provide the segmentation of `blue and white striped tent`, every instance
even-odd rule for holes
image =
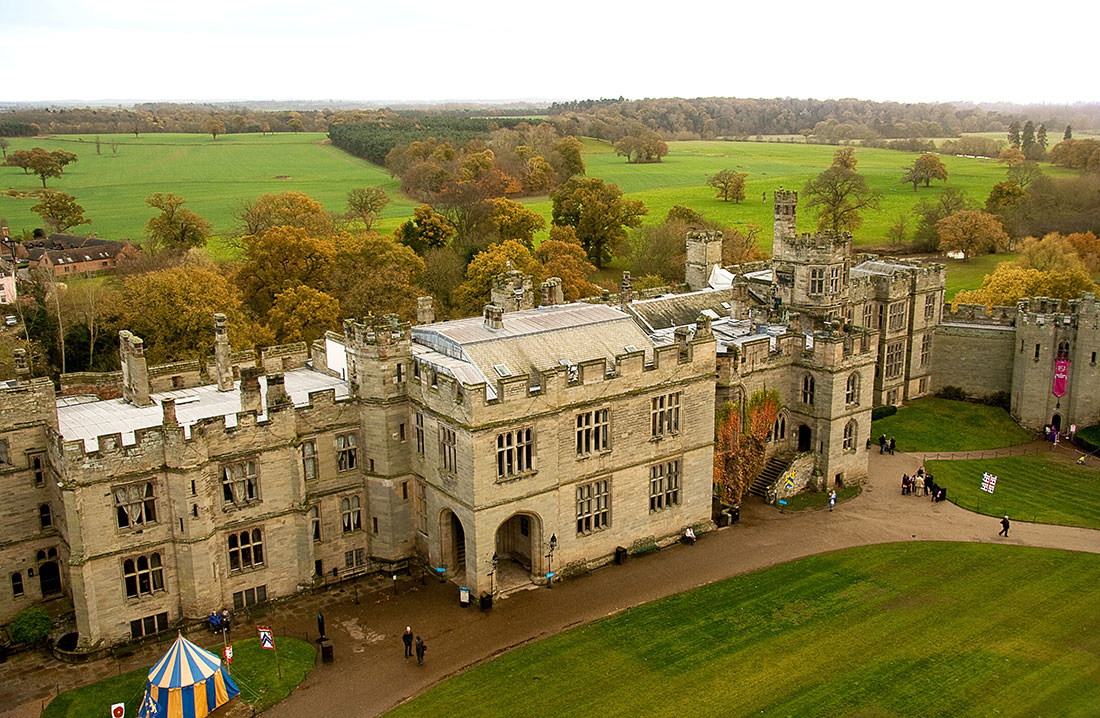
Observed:
[[[202,718],[239,694],[239,689],[215,655],[197,646],[180,635],[169,650],[149,672],[146,693],[138,712],[139,718]]]

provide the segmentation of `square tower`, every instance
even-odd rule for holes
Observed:
[[[686,265],[685,280],[692,292],[709,287],[710,273],[715,265],[722,265],[722,233],[718,231],[688,231],[686,238]]]

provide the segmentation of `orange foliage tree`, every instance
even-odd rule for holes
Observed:
[[[722,503],[729,505],[739,505],[751,484],[764,468],[767,436],[774,425],[781,407],[779,395],[775,390],[764,389],[754,393],[750,398],[745,411],[745,421],[733,405],[728,402],[716,413],[716,436],[714,454],[714,489],[716,495]]]

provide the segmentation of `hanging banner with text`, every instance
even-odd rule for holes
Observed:
[[[1052,391],[1053,395],[1060,398],[1066,394],[1066,388],[1068,377],[1068,372],[1070,363],[1068,359],[1058,359],[1055,363],[1055,373]]]

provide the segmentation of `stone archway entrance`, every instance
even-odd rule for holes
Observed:
[[[801,452],[811,451],[812,449],[811,430],[806,424],[801,424],[798,429],[798,451]]]
[[[1059,433],[1061,432],[1062,418],[1058,413],[1052,414],[1051,422],[1051,426],[1055,432]]]
[[[465,578],[466,568],[466,540],[464,528],[458,516],[452,510],[446,509],[441,512],[440,519],[440,535],[441,565],[446,568],[446,576],[451,579],[460,582]]]
[[[36,559],[37,560],[41,594],[46,597],[62,593],[62,585],[59,565],[57,561],[57,552],[55,548],[50,548],[47,552],[41,550],[37,552]]]
[[[495,552],[498,558],[495,586],[498,591],[529,583],[540,575],[542,563],[542,532],[541,519],[535,514],[517,513],[502,523],[497,529],[495,541]]]

